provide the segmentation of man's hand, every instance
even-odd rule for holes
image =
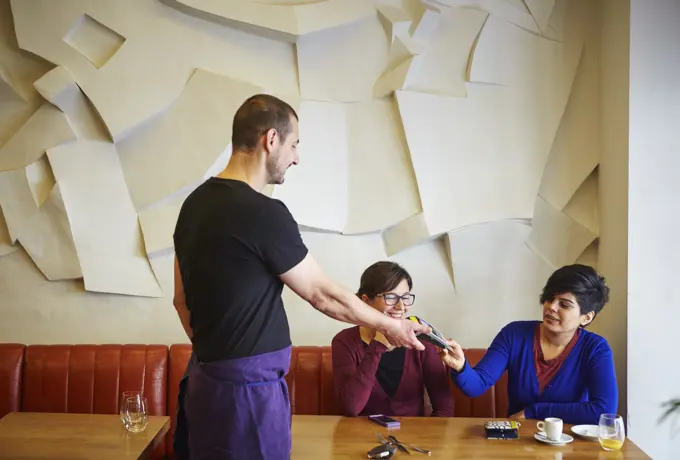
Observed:
[[[381,343],[387,347],[388,351],[390,351],[395,348],[389,341],[382,332],[378,331],[375,331],[374,337],[371,339]]]
[[[447,349],[443,349],[440,353],[440,356],[445,365],[453,369],[454,371],[459,372],[464,368],[465,362],[465,357],[461,346],[456,342],[450,339],[445,342],[453,349],[453,352]]]
[[[510,417],[511,419],[520,420],[526,420],[526,418],[524,410],[523,410],[520,412],[515,414]]]
[[[420,351],[425,349],[424,345],[416,338],[417,334],[432,332],[430,328],[416,322],[404,319],[398,320],[392,319],[386,328],[383,332],[388,341],[396,347],[400,347],[413,348]]]

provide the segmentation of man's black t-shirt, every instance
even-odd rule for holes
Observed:
[[[193,350],[200,361],[210,361],[251,356],[279,350],[291,344],[289,327],[281,296],[283,284],[278,275],[283,274],[304,259],[308,251],[301,238],[297,224],[285,205],[256,191],[244,182],[213,177],[203,183],[187,197],[180,211],[174,234],[174,242],[193,333]]]

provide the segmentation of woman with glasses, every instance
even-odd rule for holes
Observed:
[[[337,399],[345,415],[349,416],[381,414],[395,416],[422,416],[426,414],[424,393],[426,389],[432,405],[432,416],[453,416],[453,401],[449,386],[446,368],[442,364],[437,348],[426,342],[424,351],[393,347],[381,332],[362,326],[355,326],[339,332],[332,341],[332,352],[334,387]],[[381,261],[369,266],[362,275],[357,295],[367,304],[386,315],[398,319],[406,317],[416,298],[411,291],[413,285],[411,277],[405,269],[393,262]]]

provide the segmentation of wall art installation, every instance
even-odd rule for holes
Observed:
[[[325,271],[354,290],[364,267],[386,258],[401,262],[413,274],[420,313],[449,333],[467,338],[466,346],[486,346],[500,326],[513,319],[536,318],[539,291],[553,268],[579,260],[596,263],[598,233],[598,168],[600,152],[597,48],[593,43],[593,4],[587,0],[235,0],[125,0],[94,2],[83,0],[0,0],[0,284],[10,293],[1,309],[32,309],[12,285],[45,289],[31,298],[66,306],[87,303],[88,308],[115,302],[121,315],[134,314],[119,297],[127,298],[135,308],[160,298],[172,319],[172,232],[182,201],[198,184],[224,167],[230,157],[231,120],[238,105],[251,94],[267,92],[289,101],[300,115],[300,164],[290,169],[284,185],[267,188],[267,194],[284,202],[299,222],[304,239]],[[333,333],[345,326],[319,315],[308,316],[309,307],[287,289],[284,295],[296,344],[328,344]],[[102,330],[115,313],[102,309],[91,321]],[[22,282],[29,270],[39,273],[42,279]],[[68,329],[70,318],[50,311]],[[68,283],[68,291],[50,292],[50,288]],[[147,329],[125,323],[142,337]],[[30,313],[13,324],[22,328]],[[160,333],[159,340],[178,341]]]

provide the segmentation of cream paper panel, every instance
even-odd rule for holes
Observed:
[[[354,102],[372,99],[374,85],[388,64],[388,56],[390,49],[390,42],[378,17],[375,15],[369,18],[344,26],[308,34],[300,38],[297,43],[297,58],[300,83],[300,94],[303,99],[323,101]]]
[[[15,251],[19,248],[19,245],[13,244],[1,206],[0,207],[0,257],[10,254]]]
[[[422,211],[418,190],[397,106],[393,96],[368,102],[346,105],[348,126],[348,183],[347,220],[343,230],[344,234],[361,233],[379,231]]]
[[[12,133],[24,122],[37,107],[40,102],[32,86],[33,82],[50,69],[51,65],[36,56],[20,52],[17,46],[13,23],[11,7],[9,0],[2,0],[0,6],[0,84],[3,88],[0,92],[0,103],[3,107],[0,111],[0,145],[4,142],[6,133]]]
[[[559,126],[543,175],[539,193],[544,199],[561,211],[585,179],[599,163],[601,147],[600,136],[599,85],[599,64],[595,50],[586,46],[574,83],[569,101]]]
[[[599,167],[597,167],[584,181],[564,208],[563,212],[574,220],[590,230],[594,235],[599,235]]]
[[[75,139],[75,135],[64,114],[51,104],[45,103],[21,127],[0,149],[0,171],[5,171],[26,166],[38,160],[47,149]]]
[[[28,184],[32,194],[35,204],[41,206],[45,200],[47,200],[50,195],[55,184],[55,180],[46,155],[42,155],[37,161],[29,165],[25,168],[25,172]]]
[[[440,3],[448,6],[455,7],[473,8],[485,11],[498,18],[507,21],[535,34],[540,34],[540,30],[533,17],[524,3],[524,0],[436,0]]]
[[[33,84],[40,95],[57,107],[65,114],[71,127],[79,139],[84,139],[102,141],[110,141],[110,136],[98,113],[73,79],[63,66],[59,66],[48,72]]]
[[[545,133],[551,144],[565,109],[579,62],[583,45],[583,36],[568,45],[537,36],[491,15],[485,23],[471,58],[469,80],[473,82],[499,84],[506,85],[524,99],[523,110],[531,110],[531,107],[540,107],[543,112],[539,127]]]
[[[536,23],[543,34],[547,33],[552,12],[555,4],[555,0],[523,0],[536,21]]]
[[[463,226],[506,218],[532,218],[534,203],[550,144],[545,132],[541,129],[544,113],[540,105],[532,110],[526,106],[522,93],[503,86],[477,85],[469,84],[467,98],[438,97],[431,95],[401,91],[396,94],[416,175],[427,226],[432,234],[447,232]]]
[[[146,252],[150,259],[164,256],[172,252],[174,245],[173,235],[178,216],[185,199],[201,183],[209,178],[218,174],[227,164],[231,155],[231,144],[227,149],[218,156],[215,162],[206,172],[198,184],[193,184],[170,195],[139,212],[139,220],[144,239]],[[262,193],[271,196],[273,185],[269,185]]]
[[[453,339],[460,340],[463,347],[488,347],[492,338],[499,332],[501,328],[511,321],[541,319],[541,307],[538,300],[542,289],[553,269],[525,244],[532,230],[530,221],[507,219],[468,227],[448,234],[451,256],[455,269],[456,295],[452,300],[455,313],[455,330],[461,334]],[[484,311],[485,321],[480,321],[479,311]]]
[[[425,214],[421,212],[404,220],[393,226],[384,230],[382,233],[383,242],[386,254],[390,256],[394,255],[416,244],[426,242],[442,234],[443,232],[436,234],[429,229]]]
[[[347,120],[345,108],[342,104],[326,102],[302,101],[298,114],[300,119],[299,126],[300,143],[298,147],[300,163],[290,167],[286,174],[284,184],[275,187],[272,197],[284,202],[300,225],[339,232],[343,231],[347,218],[348,185],[347,172],[348,168],[347,155],[348,149]]]
[[[173,258],[169,256],[152,260],[153,267],[167,296],[157,298],[111,295],[84,291],[82,280],[47,282],[25,251],[21,249],[0,259],[0,292],[2,292],[0,334],[4,341],[32,344],[153,343],[171,344],[176,343],[189,343],[172,305],[173,279]]]
[[[110,143],[82,140],[48,150],[47,154],[56,179],[59,184],[70,224],[86,288],[90,291],[154,297],[163,295],[147,258],[136,212],[129,196],[115,146]],[[87,174],[79,173],[80,169],[86,170]]]
[[[599,253],[599,239],[595,239],[584,251],[579,257],[576,261],[576,263],[592,266],[598,270],[600,269],[598,265]]]
[[[161,0],[167,4],[193,15],[235,28],[239,28],[259,35],[293,43],[301,36],[315,31],[333,28],[376,15],[370,1],[364,0],[335,0],[296,2],[282,1],[271,1],[257,2],[246,0],[234,0],[227,2],[218,2],[211,0]]]
[[[126,181],[136,209],[141,210],[180,190],[197,185],[231,142],[231,130],[234,113],[247,98],[263,89],[249,83],[197,69],[178,98],[164,114],[141,127],[133,134],[117,145]]]
[[[177,219],[183,203],[186,198],[184,195],[161,206],[155,206],[144,211],[139,214],[139,220],[145,243],[145,249],[150,258],[161,256],[171,253],[174,246],[173,234]]]
[[[59,184],[55,184],[47,199],[33,215],[22,230],[19,241],[43,274],[50,281],[82,278],[82,272],[74,243],[73,236],[61,193]]]
[[[8,171],[0,172],[0,202],[10,237],[10,242],[14,243],[21,234],[24,228],[30,219],[39,207],[34,198],[28,179],[25,168],[19,168]]]
[[[558,268],[565,265],[573,264],[586,249],[597,237],[593,232],[567,215],[552,206],[539,196],[536,200],[532,231],[527,241],[529,246],[554,268]]]
[[[378,13],[378,16],[388,37],[391,40],[392,44],[397,36],[409,33],[409,31],[413,18],[411,14],[402,7],[401,1],[396,1],[391,4],[388,2],[376,2],[375,6]]]
[[[468,63],[472,46],[487,18],[487,14],[481,10],[457,8],[444,11],[438,23],[413,72],[413,76],[400,89],[404,90],[448,96],[464,97],[467,93],[466,78]]]
[[[19,46],[63,67],[69,72],[97,109],[116,143],[127,135],[134,127],[166,109],[179,94],[195,68],[227,75],[282,93],[297,94],[297,81],[293,46],[185,15],[158,2],[147,0],[124,0],[113,2],[90,2],[83,0],[60,2],[42,0],[30,2],[12,1],[12,9]],[[60,38],[83,22],[84,13],[103,26],[88,29],[82,37],[83,41],[95,41],[110,28],[126,40],[105,65],[98,69],[85,56]]]
[[[349,104],[303,101],[300,110],[300,164],[292,166],[287,173],[285,183],[276,187],[273,196],[286,204],[300,225],[307,227],[351,234],[381,231],[421,211],[418,191],[394,97],[359,103]]]

